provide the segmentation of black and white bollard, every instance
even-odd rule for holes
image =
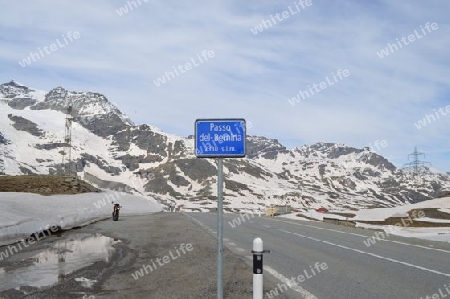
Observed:
[[[253,257],[253,299],[263,299],[263,254],[271,252],[268,250],[263,250],[263,243],[262,239],[258,237],[254,239],[253,244],[253,251],[252,249]]]

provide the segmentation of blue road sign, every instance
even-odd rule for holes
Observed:
[[[242,157],[245,157],[246,123],[244,119],[197,119],[195,123],[195,153],[197,157],[202,158]]]

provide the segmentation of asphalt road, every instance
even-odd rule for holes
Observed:
[[[277,291],[283,290],[283,295],[288,295],[293,298],[349,299],[354,298],[427,298],[441,298],[450,297],[450,244],[446,243],[426,241],[413,238],[389,237],[368,247],[364,242],[368,238],[374,236],[374,231],[335,225],[326,223],[274,218],[242,216],[231,214],[224,214],[224,245],[240,256],[250,258],[245,249],[251,247],[254,237],[261,237],[265,248],[271,250],[271,254],[266,254],[264,260],[264,273],[275,277],[282,283],[289,285],[288,279],[295,278],[291,283],[291,288],[280,287]],[[215,234],[217,223],[217,214],[207,213],[190,213],[188,214],[202,224],[210,233]],[[234,219],[240,219],[241,224],[233,223]]]

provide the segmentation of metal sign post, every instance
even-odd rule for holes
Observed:
[[[217,195],[218,199],[217,208],[217,242],[218,246],[217,269],[217,299],[223,299],[223,158],[228,157],[236,158],[239,157],[245,157],[246,123],[244,119],[198,119],[195,123],[195,155],[199,158],[218,158],[218,176]]]
[[[223,299],[223,279],[222,275],[223,271],[223,159],[219,157],[218,162],[218,192],[217,215],[217,240],[218,248],[217,269],[218,273],[217,274],[217,299]]]

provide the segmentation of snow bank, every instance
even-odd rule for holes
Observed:
[[[450,209],[450,197],[438,198],[440,199],[429,200],[414,204],[409,204],[391,208],[386,208],[366,209],[355,212],[354,210],[350,212],[357,215],[350,220],[363,221],[383,221],[391,217],[406,217],[408,216],[407,212],[414,209],[438,208],[445,212],[446,210]]]
[[[51,226],[58,226],[64,229],[70,229],[76,226],[81,226],[96,220],[103,219],[111,216],[112,212],[112,207],[111,200],[123,206],[121,210],[121,215],[129,215],[153,213],[162,211],[162,206],[151,198],[110,191],[105,191],[101,193],[88,193],[73,195],[65,195],[43,196],[37,194],[25,193],[0,193],[0,209],[2,213],[0,220],[0,246],[28,237],[33,233],[42,231]]]
[[[442,212],[450,213],[450,197],[438,198],[440,199],[429,200],[414,204],[410,204],[392,208],[370,209],[357,211],[355,217],[351,220],[364,221],[382,221],[390,217],[406,217],[408,216],[407,212],[415,209],[419,210],[428,208],[435,209]],[[356,227],[360,227],[372,229],[381,229],[390,234],[405,237],[412,237],[435,241],[450,242],[450,227],[428,227],[424,228],[412,227],[396,227],[388,225],[373,225],[361,223],[357,223]],[[430,217],[423,217],[414,219],[418,221],[437,223],[450,223],[450,220],[429,218]]]
[[[450,224],[450,220],[448,219],[438,219],[426,217],[421,217],[423,218],[418,218],[416,219],[417,221],[433,223],[446,223]]]

